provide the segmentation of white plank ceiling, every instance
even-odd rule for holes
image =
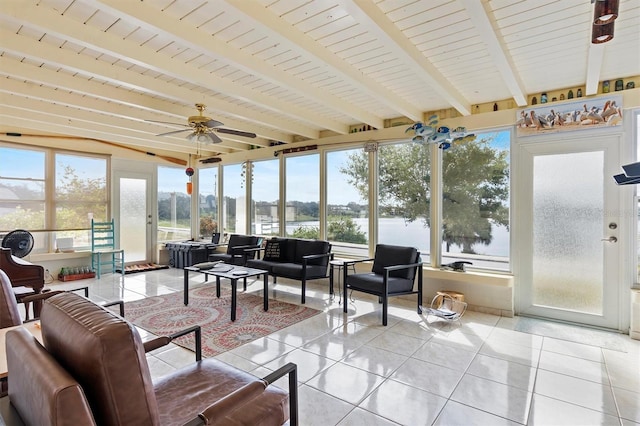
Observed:
[[[422,120],[426,112],[452,108],[459,116],[472,114],[472,105],[507,100],[515,107],[526,105],[529,94],[582,86],[595,93],[598,81],[640,75],[640,0],[621,0],[614,40],[601,46],[590,45],[593,5],[588,0],[121,0],[1,0],[0,13],[0,131],[63,135],[100,139],[139,148],[192,154],[201,149],[209,154],[235,152],[278,141],[286,143],[333,134],[346,134],[354,124],[382,128],[387,119]],[[257,133],[257,139],[218,133],[223,143],[197,148],[182,135],[155,136],[182,128],[176,125],[153,123],[146,120],[186,123],[188,116],[197,115],[194,103],[207,104],[205,115],[223,122],[225,128]]]

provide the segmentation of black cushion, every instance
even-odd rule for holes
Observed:
[[[383,275],[372,273],[364,273],[348,275],[346,283],[349,288],[356,290],[379,295],[384,294]],[[413,289],[413,279],[399,278],[390,276],[388,280],[388,294],[411,292]]]
[[[330,245],[327,241],[319,240],[307,240],[297,239],[295,242],[296,246],[294,263],[303,263],[303,257],[308,255],[327,254],[330,250]],[[309,265],[320,265],[324,266],[328,265],[328,256],[323,258],[313,259],[308,262]]]
[[[278,263],[271,261],[267,261],[260,259],[248,259],[246,263],[246,266],[250,268],[265,270],[271,273],[274,266],[278,264]]]
[[[282,240],[273,239],[266,242],[263,258],[264,261],[272,261],[279,262],[288,260],[287,253],[287,246],[286,241]]]
[[[295,279],[299,280],[303,278],[303,271],[302,264],[294,263],[274,263],[270,271],[275,275],[291,279]],[[328,267],[319,265],[308,265],[306,269],[306,274],[305,279],[313,279],[326,277]]]
[[[375,258],[374,263],[371,271],[376,274],[385,274],[384,268],[389,266],[406,265],[418,262],[418,252],[416,248],[412,247],[378,244],[376,247]],[[409,268],[391,272],[390,277],[404,278],[406,279],[413,280],[415,273],[415,268]]]

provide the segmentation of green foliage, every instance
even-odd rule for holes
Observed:
[[[335,241],[359,244],[367,244],[366,234],[360,230],[360,226],[355,223],[351,217],[342,217],[338,218],[329,218],[328,229],[328,240]]]
[[[300,226],[293,231],[292,237],[296,238],[311,239],[319,239],[319,227],[308,227]]]
[[[97,220],[107,220],[107,202],[106,177],[95,178],[79,177],[74,168],[68,165],[62,165],[61,172],[57,173],[56,182],[56,220],[55,227],[59,229],[76,228],[90,225],[90,214]]]
[[[40,229],[44,229],[44,211],[34,211],[30,209],[23,209],[22,207],[18,206],[14,211],[0,216],[0,230],[6,230],[8,231],[16,229],[25,229],[29,230]]]
[[[208,216],[200,216],[200,235],[206,237],[210,237],[213,233],[218,231],[218,225],[216,221],[212,217]]]
[[[351,218],[347,217],[338,218],[334,217],[329,219],[328,230],[328,240],[335,241],[359,244],[367,244],[366,234],[361,231],[360,228]],[[312,226],[300,226],[294,230],[291,236],[295,238],[312,239],[319,239],[319,228]]]
[[[449,250],[451,245],[459,245],[464,253],[473,253],[472,245],[478,243],[488,245],[492,240],[492,225],[508,226],[509,168],[507,152],[492,148],[490,138],[457,144],[443,154],[443,238]],[[383,146],[378,150],[379,160],[379,207],[381,216],[400,216],[411,222],[422,218],[428,227],[430,222],[431,184],[429,147],[415,144],[398,144],[400,145]],[[348,182],[356,188],[364,198],[368,193],[368,155],[362,151],[351,155],[346,167],[340,169],[347,177]]]

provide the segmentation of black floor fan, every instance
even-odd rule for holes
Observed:
[[[10,232],[4,236],[1,243],[2,247],[11,249],[12,255],[21,258],[25,257],[32,251],[34,244],[34,239],[32,234],[25,230],[19,229]]]

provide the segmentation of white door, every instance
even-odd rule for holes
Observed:
[[[150,186],[152,179],[151,175],[123,172],[118,172],[115,181],[117,186],[116,191],[116,198],[118,203],[116,207],[117,215],[117,226],[119,230],[120,248],[124,249],[126,264],[136,264],[149,263],[153,260],[152,243],[153,215],[151,207]]]
[[[517,175],[521,180],[516,189],[518,236],[519,241],[515,242],[521,253],[516,307],[519,314],[537,316],[618,330],[621,320],[620,284],[624,241],[631,233],[620,219],[620,190],[612,176],[620,171],[619,153],[621,141],[618,136],[589,137],[588,138],[564,139],[521,145]]]

